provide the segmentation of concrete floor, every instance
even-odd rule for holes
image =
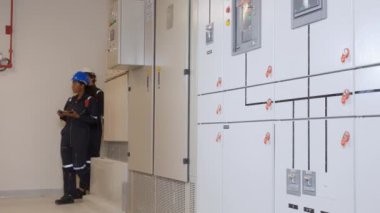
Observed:
[[[6,199],[0,199],[0,213],[32,213],[36,212],[41,213],[105,213],[103,212],[96,211],[96,209],[91,202],[86,202],[86,200],[78,202],[72,205],[58,206],[54,204],[55,197],[42,197],[40,198],[13,199],[4,198]]]

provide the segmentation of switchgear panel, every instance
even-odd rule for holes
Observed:
[[[327,0],[292,0],[292,27],[293,29],[306,25],[322,20],[326,18],[327,18]]]
[[[214,39],[214,23],[211,23],[207,25],[206,28],[206,44],[208,45],[213,43]]]
[[[232,54],[235,55],[248,52],[252,50],[257,49],[261,47],[261,0],[233,0],[233,47]]]
[[[300,196],[301,194],[301,171],[299,170],[287,169],[287,193],[290,195]]]

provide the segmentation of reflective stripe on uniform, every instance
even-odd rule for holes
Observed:
[[[74,170],[81,170],[86,168],[86,164],[81,167],[74,167]]]
[[[68,164],[70,165],[63,165],[63,168],[69,168],[73,167],[73,164]]]
[[[91,161],[86,161],[87,164],[91,164]]]
[[[97,95],[101,92],[103,92],[101,90],[97,90],[96,95]]]
[[[97,119],[98,119],[98,116],[91,116],[92,118]]]

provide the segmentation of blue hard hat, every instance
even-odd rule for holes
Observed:
[[[88,76],[85,72],[81,71],[77,71],[79,72],[76,72],[72,79],[74,81],[80,82],[84,84],[85,85],[89,85],[89,80]]]

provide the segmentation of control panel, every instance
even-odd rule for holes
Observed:
[[[327,0],[292,0],[292,27],[293,29],[313,23],[327,18]]]
[[[233,0],[233,47],[232,54],[235,55],[245,53],[250,51],[261,47],[261,0]]]

